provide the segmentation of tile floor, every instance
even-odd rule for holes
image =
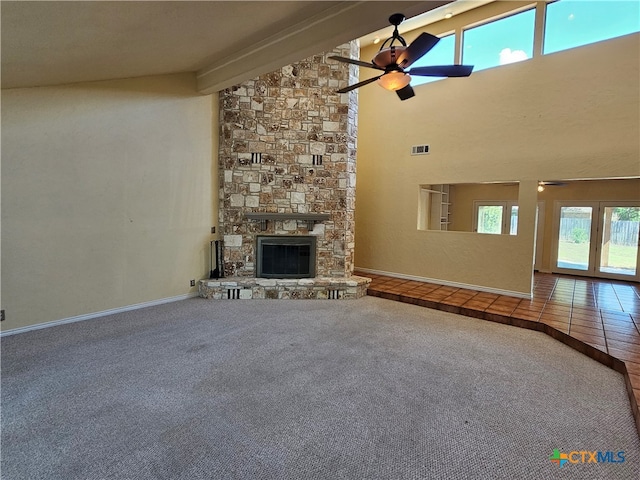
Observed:
[[[579,351],[624,374],[637,427],[640,434],[640,284],[636,283],[560,275],[535,273],[533,298],[529,300],[519,298],[361,272],[355,273],[373,279],[368,291],[368,295],[390,299],[544,332]]]

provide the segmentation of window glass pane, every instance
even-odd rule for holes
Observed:
[[[586,1],[562,0],[557,2],[547,5],[543,54],[547,54],[639,31],[640,27],[640,1]]]
[[[510,227],[509,231],[510,235],[517,235],[518,221],[518,206],[512,206],[511,209],[510,223]]]
[[[477,233],[501,234],[502,226],[503,207],[494,205],[483,205],[478,207],[477,228]]]
[[[434,48],[421,58],[411,65],[411,68],[422,66],[445,65],[450,65],[454,63],[455,35],[450,35],[441,38]],[[442,79],[447,77],[422,77],[416,75],[412,77],[411,85],[414,86]]]
[[[474,65],[475,71],[524,60],[531,58],[533,53],[533,46],[535,15],[535,10],[532,9],[467,30],[463,31],[463,65]]]

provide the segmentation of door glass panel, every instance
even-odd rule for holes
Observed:
[[[602,241],[600,259],[600,272],[634,276],[636,275],[637,266],[640,217],[640,207],[605,207],[603,214]]]
[[[560,225],[558,243],[557,268],[562,268],[587,271],[589,267],[590,246],[591,240],[592,207],[561,207],[560,212]]]
[[[478,206],[477,227],[477,233],[501,234],[503,214],[503,206],[491,205],[482,205]]]

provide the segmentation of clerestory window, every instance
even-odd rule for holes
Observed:
[[[474,72],[480,70],[530,59],[533,55],[535,19],[535,9],[530,9],[503,18],[468,29],[463,31],[463,44],[462,63],[468,65],[474,65]]]
[[[547,5],[543,53],[548,54],[640,31],[640,1],[583,1],[562,0]]]

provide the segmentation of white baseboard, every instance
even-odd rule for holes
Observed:
[[[77,316],[21,327],[0,332],[0,337],[8,336],[51,327],[93,319],[100,317],[148,307],[184,300],[198,296],[197,292],[155,300],[116,308]]]
[[[459,288],[474,290],[501,295],[516,297],[526,299],[532,299],[532,294],[494,288],[484,286],[474,285],[431,278],[404,274],[365,268],[355,267],[356,271],[375,274],[404,279],[432,283]]]

